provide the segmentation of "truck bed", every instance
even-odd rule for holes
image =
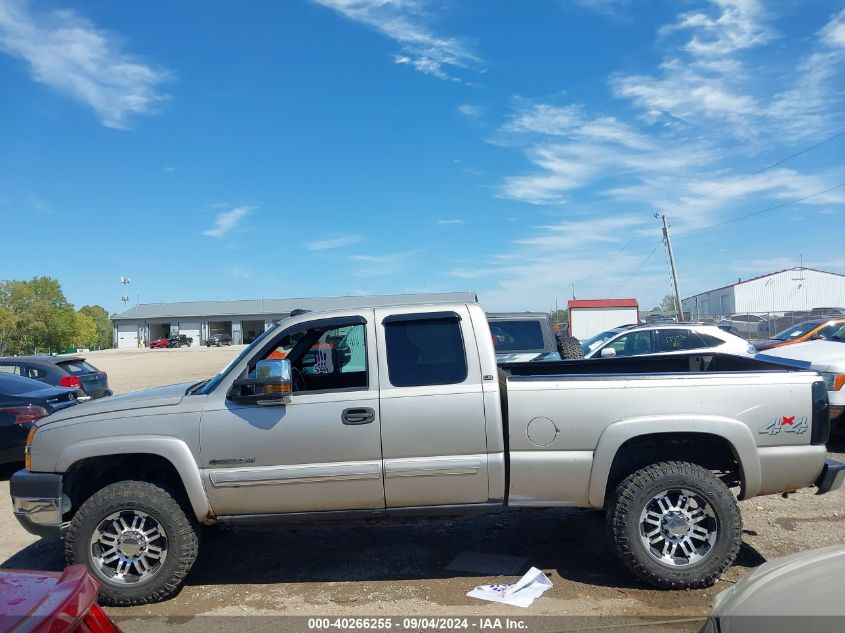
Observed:
[[[500,368],[512,376],[591,376],[611,374],[623,375],[640,374],[675,374],[679,373],[797,371],[796,367],[772,362],[720,353],[699,353],[691,352],[687,354],[659,354],[628,357],[605,358],[536,362],[502,363]]]

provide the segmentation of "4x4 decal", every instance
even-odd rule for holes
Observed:
[[[782,431],[786,433],[802,434],[807,431],[809,427],[807,417],[803,417],[796,423],[796,416],[779,416],[773,421],[759,430],[759,434],[777,435]]]

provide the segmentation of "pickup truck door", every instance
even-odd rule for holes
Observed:
[[[481,369],[474,332],[468,310],[464,307],[445,311],[427,310],[412,306],[405,308],[375,309],[375,319],[378,329],[382,448],[384,461],[385,500],[388,508],[416,506],[482,503],[488,501],[488,460]]]
[[[287,406],[264,406],[236,403],[226,397],[226,382],[210,395],[201,420],[201,457],[204,480],[213,511],[219,515],[374,509],[384,509],[378,393],[378,366],[374,347],[375,333],[372,309],[343,317],[314,319],[282,330],[257,347],[241,377],[261,359],[287,357],[294,368],[294,392]]]

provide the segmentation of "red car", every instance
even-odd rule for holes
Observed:
[[[167,337],[163,337],[150,341],[149,348],[163,348],[167,347],[167,341],[168,341]]]
[[[99,584],[82,565],[73,565],[59,573],[23,570],[0,570],[0,633],[61,633],[97,631],[105,633],[121,631],[96,602]]]

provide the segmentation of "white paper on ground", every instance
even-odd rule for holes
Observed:
[[[548,589],[552,587],[552,583],[541,570],[533,567],[515,583],[510,585],[495,584],[479,586],[468,592],[466,596],[525,608],[531,605],[533,601]]]

